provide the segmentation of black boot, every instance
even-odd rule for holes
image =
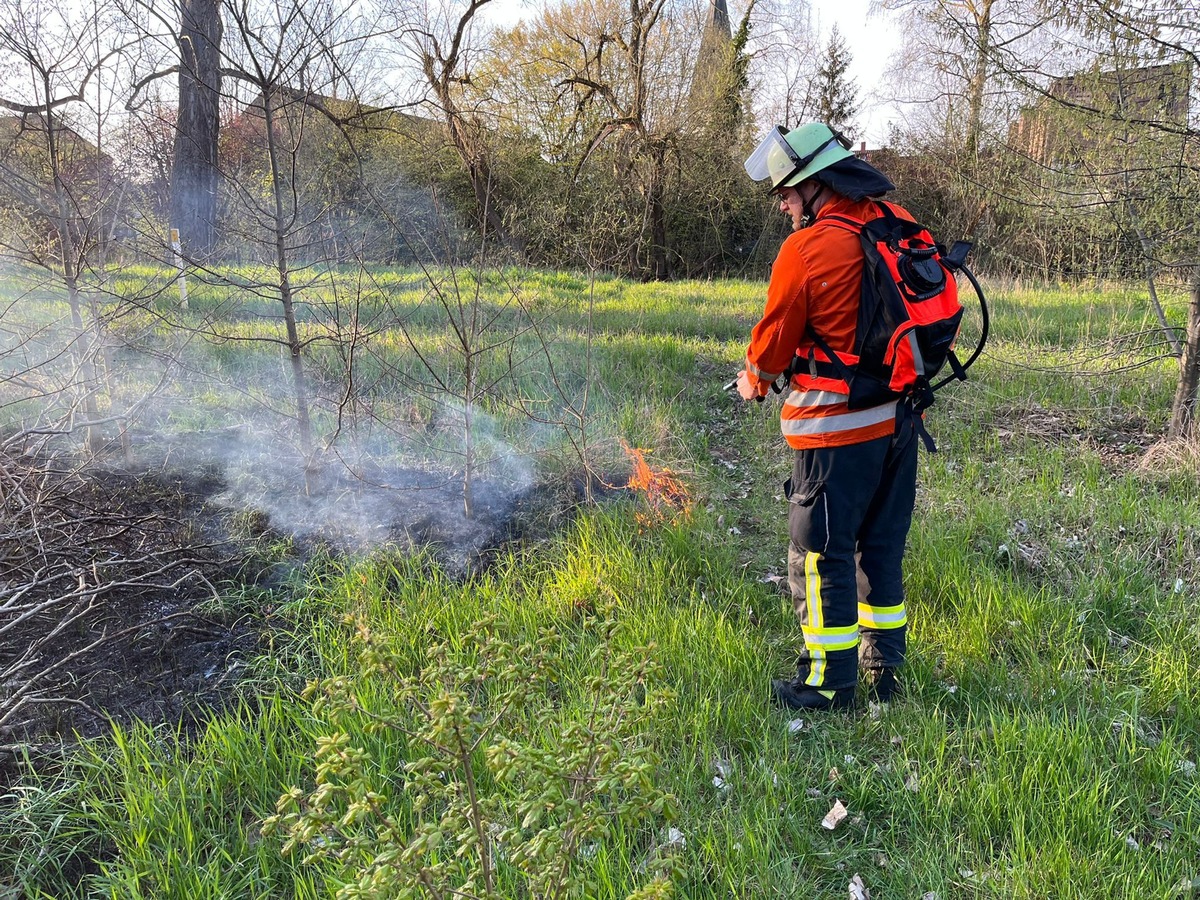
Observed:
[[[865,671],[869,700],[880,703],[889,703],[899,699],[902,695],[902,686],[896,675],[896,671],[894,667],[867,668]]]
[[[770,683],[772,698],[777,704],[794,709],[822,710],[845,709],[852,707],[854,700],[854,688],[847,688],[832,690],[819,689],[792,681],[774,680]]]

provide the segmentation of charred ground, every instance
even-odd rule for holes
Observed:
[[[462,576],[486,564],[497,548],[547,521],[547,490],[476,481],[472,518],[463,517],[461,486],[445,474],[426,468],[329,465],[307,472],[278,456],[251,480],[213,463],[204,452],[173,453],[150,470],[84,465],[69,456],[0,455],[0,665],[0,745],[55,744],[102,733],[112,721],[186,722],[225,701],[271,622],[270,610],[276,590],[313,552],[353,553],[384,545],[429,549],[450,572]]]

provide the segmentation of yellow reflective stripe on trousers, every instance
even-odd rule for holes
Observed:
[[[859,644],[858,624],[836,627],[825,627],[823,613],[822,580],[817,563],[824,557],[819,553],[810,550],[805,556],[805,575],[807,620],[801,627],[806,649],[810,658],[810,674],[805,683],[814,686],[823,685],[827,661],[826,654],[831,651],[852,649]]]
[[[886,607],[874,607],[860,602],[858,606],[859,626],[878,629],[892,629],[904,626],[907,620],[904,604]]]
[[[805,556],[805,595],[807,610],[807,623],[802,623],[802,631],[806,632],[810,628],[821,628],[823,624],[823,615],[821,597],[822,580],[816,564],[823,557],[820,553],[808,551]],[[819,646],[809,646],[806,633],[805,640],[810,659],[810,673],[806,683],[813,686],[819,686],[823,683],[826,665],[825,651]]]
[[[818,647],[825,651],[841,650],[853,648],[859,643],[858,624],[850,626],[818,629],[801,625],[806,648],[812,649]]]
[[[823,558],[822,554],[814,551],[807,551],[805,557],[805,580],[807,611],[807,626],[818,629],[823,627],[823,615],[821,599],[822,580],[816,563]]]

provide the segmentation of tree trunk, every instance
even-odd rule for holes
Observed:
[[[980,8],[976,15],[976,39],[975,56],[972,75],[969,86],[969,118],[966,139],[966,151],[970,159],[975,159],[978,153],[982,128],[982,113],[988,70],[988,64],[991,53],[992,8],[993,0],[983,0]]]
[[[1142,225],[1140,216],[1134,200],[1128,163],[1126,164],[1124,178],[1126,197],[1125,208],[1142,250],[1145,263],[1145,275],[1151,305],[1174,356],[1182,356],[1182,350],[1176,332],[1169,324],[1157,294],[1155,276],[1156,260],[1156,249]],[[1126,137],[1128,142],[1129,136],[1127,132]]]
[[[90,453],[95,454],[101,450],[101,434],[95,422],[99,419],[97,396],[99,384],[90,332],[84,321],[82,292],[79,285],[79,259],[75,236],[75,221],[80,211],[73,206],[70,190],[63,179],[59,143],[59,122],[48,108],[43,117],[47,133],[47,149],[51,167],[56,216],[53,223],[58,236],[63,276],[74,333],[72,352],[76,367],[79,400],[86,422],[86,445]],[[45,84],[46,96],[50,96],[49,84]]]
[[[651,238],[651,267],[652,277],[656,280],[665,280],[671,277],[671,269],[667,251],[667,231],[665,201],[666,157],[665,148],[659,147],[653,151],[653,166],[649,191]]]
[[[520,253],[522,248],[509,232],[497,207],[487,149],[482,147],[471,124],[466,121],[454,101],[449,88],[444,82],[435,85],[438,100],[446,119],[446,128],[452,144],[460,159],[470,182],[476,203],[480,228],[483,233],[503,246]]]
[[[473,402],[470,396],[472,387],[468,381],[467,398],[464,404],[464,469],[462,487],[462,492],[465,518],[474,519],[473,481],[475,458],[475,451],[473,439]]]
[[[274,204],[274,223],[275,261],[278,278],[278,288],[284,316],[296,408],[296,417],[302,453],[305,458],[305,471],[307,475],[313,463],[312,454],[313,446],[312,429],[308,395],[295,308],[295,291],[290,279],[290,261],[287,243],[288,232],[294,219],[294,211],[289,211],[285,196],[286,187],[279,159],[279,136],[277,127],[275,101],[269,88],[263,92],[263,107]]]
[[[180,239],[185,252],[191,258],[207,258],[214,252],[217,240],[218,158],[220,74],[220,41],[223,32],[219,0],[179,0],[181,13],[179,95],[178,117],[174,145],[171,193],[171,226],[179,229]]]
[[[1172,415],[1168,433],[1169,439],[1187,439],[1195,435],[1195,407],[1197,399],[1197,389],[1200,384],[1200,269],[1193,274],[1191,289],[1186,340],[1181,359],[1180,376],[1172,408]]]

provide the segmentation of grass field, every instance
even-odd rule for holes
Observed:
[[[998,289],[993,299],[993,339],[967,384],[948,387],[927,418],[941,452],[921,455],[917,511],[906,563],[911,646],[906,699],[889,707],[802,717],[770,708],[767,683],[791,667],[800,638],[788,599],[769,577],[785,573],[786,529],[781,484],[791,466],[772,404],[739,406],[720,389],[735,371],[762,300],[762,285],[740,282],[649,285],[535,273],[520,281],[527,307],[543,309],[565,384],[594,383],[588,425],[598,453],[612,464],[622,439],[677,475],[692,496],[690,512],[654,511],[635,496],[580,509],[544,540],[510,548],[486,571],[456,582],[429,557],[383,548],[364,558],[314,560],[268,597],[270,633],[237,702],[194,733],[131,726],[80,748],[59,765],[27,765],[0,800],[0,897],[202,898],[480,896],[489,878],[496,896],[623,896],[734,897],[846,897],[853,878],[880,898],[1135,898],[1191,896],[1200,890],[1200,643],[1200,488],[1194,456],[1154,446],[1166,420],[1177,365],[1127,338],[1154,328],[1142,294],[1117,290]],[[420,309],[420,278],[375,279],[380,296]],[[496,428],[516,450],[533,441],[528,423],[495,405]],[[837,801],[849,814],[833,831],[820,823]],[[293,803],[263,832],[282,795],[294,786]],[[531,393],[546,370],[532,363],[521,381]],[[435,318],[409,321],[436,340]],[[481,843],[493,871],[480,875]]]

